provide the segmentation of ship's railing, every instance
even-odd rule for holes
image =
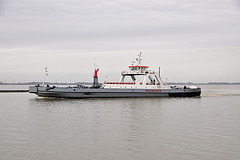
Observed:
[[[127,84],[132,85],[137,83],[129,82],[106,82],[105,80],[104,84]]]
[[[121,71],[122,75],[133,74],[144,74],[142,75],[149,74],[156,74],[156,72],[154,71],[132,71],[126,72],[128,71],[122,71],[122,73]]]
[[[131,82],[106,82],[105,80],[104,84],[115,84],[128,85],[134,85],[137,83]],[[146,85],[155,85],[153,84],[150,82],[151,83],[146,83]],[[138,83],[141,85],[143,85],[143,83]],[[156,85],[159,85],[159,83],[156,83]]]

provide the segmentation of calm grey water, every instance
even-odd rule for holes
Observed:
[[[108,99],[55,99],[37,98],[35,95],[26,93],[0,93],[0,160],[23,160],[27,159],[36,160],[74,160],[78,159],[91,160],[155,160],[159,159],[168,160],[240,160],[240,86],[218,86],[201,86],[203,90],[203,94],[201,98],[150,98]]]

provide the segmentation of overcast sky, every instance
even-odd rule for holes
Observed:
[[[196,1],[190,0],[0,0],[0,81],[9,82],[42,81],[44,72],[44,68],[48,67],[49,72],[48,81],[68,82],[83,81],[92,81],[94,62],[100,69],[99,75],[101,83],[105,80],[119,80],[121,71],[127,70],[130,63],[139,53],[143,51],[144,59],[143,63],[156,70],[160,66],[163,79],[172,82],[204,82],[215,81],[220,82],[224,81],[235,82],[240,82],[240,0],[200,0]]]

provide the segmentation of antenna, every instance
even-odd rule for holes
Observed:
[[[135,61],[130,61],[132,62],[132,66],[133,66]]]
[[[42,85],[43,86],[44,86],[47,75],[48,77],[48,72],[47,67],[45,67],[45,71],[44,78]]]
[[[142,52],[140,52],[140,54],[139,54],[137,59],[136,57],[136,61],[138,62],[138,65],[141,65],[142,58],[141,57]]]
[[[159,77],[161,77],[160,74],[160,66],[159,69]]]

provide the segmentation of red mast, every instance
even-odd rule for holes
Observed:
[[[99,69],[99,67],[98,69],[94,63],[95,67],[94,72],[94,78],[92,88],[100,88],[101,87],[98,82],[98,74],[97,76]]]
[[[99,70],[100,69],[95,69],[94,73],[94,77],[98,77],[97,74],[97,73]]]

